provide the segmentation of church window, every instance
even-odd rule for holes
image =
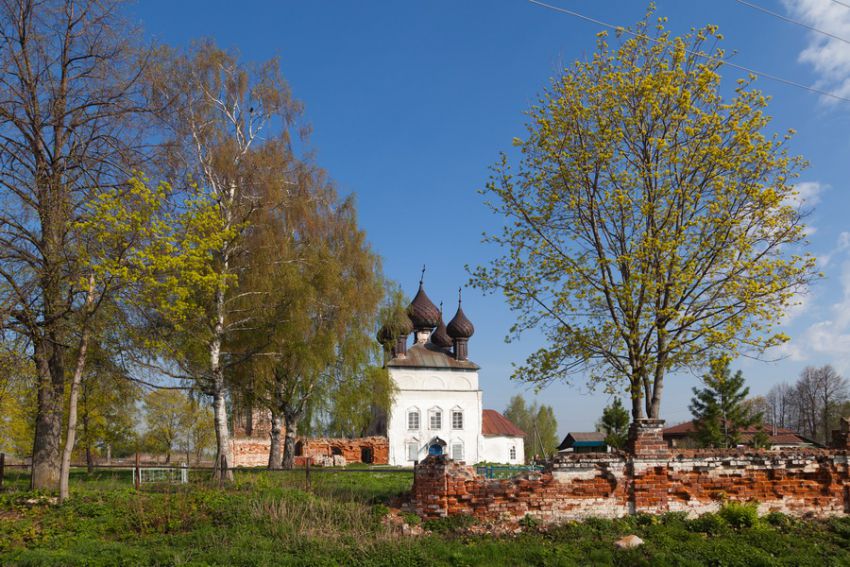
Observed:
[[[463,421],[464,415],[462,410],[457,409],[452,411],[452,429],[459,430],[463,429]]]
[[[451,458],[456,461],[460,461],[464,460],[463,444],[459,442],[452,444]]]
[[[407,452],[407,461],[414,461],[418,460],[418,444],[415,442],[409,442],[406,444]]]
[[[438,430],[442,429],[442,411],[439,409],[435,409],[430,411],[429,420],[429,428],[432,430]]]
[[[408,413],[408,430],[419,430],[420,426],[420,414],[418,410],[410,410]]]
[[[511,446],[510,449],[510,460],[516,460],[517,456],[516,446]]]

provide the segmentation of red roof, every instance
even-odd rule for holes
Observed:
[[[495,410],[485,409],[482,412],[482,434],[488,436],[498,436],[525,437],[525,432],[520,429],[508,419]]]
[[[775,429],[769,425],[763,425],[763,431],[768,435],[770,444],[779,445],[806,444],[814,444],[812,441],[787,428],[776,427]],[[663,429],[663,437],[686,437],[697,432],[693,420]],[[745,443],[751,441],[753,437],[760,430],[755,426],[750,427],[739,430],[740,442]]]

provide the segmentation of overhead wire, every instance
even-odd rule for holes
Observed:
[[[734,0],[738,3],[785,21],[799,26],[845,43],[850,45],[850,40],[812,26],[798,20],[788,17],[759,5],[743,0]]]
[[[850,8],[850,4],[843,2],[839,0],[830,0],[834,3],[847,8]]]
[[[727,60],[722,60],[722,64],[738,70],[753,74],[776,82],[806,90],[810,92],[841,101],[850,103],[850,98],[803,84],[792,80],[737,64]],[[540,0],[527,0],[533,4],[554,11],[566,14],[616,31],[620,31],[642,39],[647,39],[656,43],[661,43],[657,39],[645,34],[640,34],[624,27],[616,25],[564,8],[545,3]],[[709,54],[687,49],[685,51],[692,55],[706,59],[713,59]]]

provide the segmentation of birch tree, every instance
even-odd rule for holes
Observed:
[[[191,324],[184,324],[184,353],[182,365],[198,384],[199,388],[212,399],[216,437],[216,478],[220,475],[221,462],[233,463],[227,413],[226,367],[230,362],[222,348],[232,335],[253,328],[253,317],[249,313],[233,311],[236,298],[228,294],[238,282],[237,259],[244,251],[244,236],[258,206],[260,188],[272,176],[285,185],[285,177],[274,157],[286,162],[290,153],[290,130],[301,110],[280,73],[277,59],[258,65],[243,64],[236,54],[224,51],[206,41],[194,46],[188,55],[162,51],[160,65],[149,75],[154,99],[169,110],[162,116],[170,138],[163,146],[170,171],[175,179],[181,178],[214,201],[222,229],[229,235],[213,255],[219,282]],[[195,355],[200,350],[205,352],[203,359]],[[232,480],[229,469],[225,475]]]
[[[722,39],[714,25],[674,38],[660,21],[654,30],[645,19],[634,29],[623,31],[617,46],[609,46],[606,33],[599,33],[596,53],[564,70],[530,111],[526,137],[514,141],[521,158],[516,167],[503,155],[484,191],[489,207],[505,221],[503,230],[485,238],[503,249],[503,255],[473,271],[473,283],[487,292],[501,292],[518,316],[508,340],[530,330],[541,331],[547,342],[516,369],[515,378],[538,383],[567,379],[577,372],[630,393],[632,418],[660,418],[665,376],[678,370],[701,368],[713,354],[746,352],[755,356],[789,338],[778,328],[781,315],[816,275],[814,259],[805,252],[804,215],[793,182],[804,162],[786,151],[789,134],[768,133],[767,98],[745,79],[732,86],[728,98],[720,93],[725,53],[715,45]]]

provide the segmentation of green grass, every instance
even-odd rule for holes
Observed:
[[[206,482],[199,472],[188,486],[148,485],[140,493],[133,491],[130,474],[100,473],[90,476],[74,471],[72,498],[60,507],[26,490],[26,477],[6,481],[7,491],[0,493],[0,565],[554,565],[850,565],[850,517],[820,521],[803,521],[777,514],[756,519],[748,507],[730,506],[718,513],[691,520],[680,514],[571,522],[548,528],[531,521],[523,522],[525,532],[509,536],[473,535],[489,529],[465,518],[421,523],[433,533],[418,537],[409,536],[382,520],[396,497],[410,489],[412,473],[326,472],[312,474],[311,492],[304,492],[304,472],[237,471],[235,483],[223,490]],[[645,546],[627,552],[614,549],[613,542],[632,532],[646,541]]]

